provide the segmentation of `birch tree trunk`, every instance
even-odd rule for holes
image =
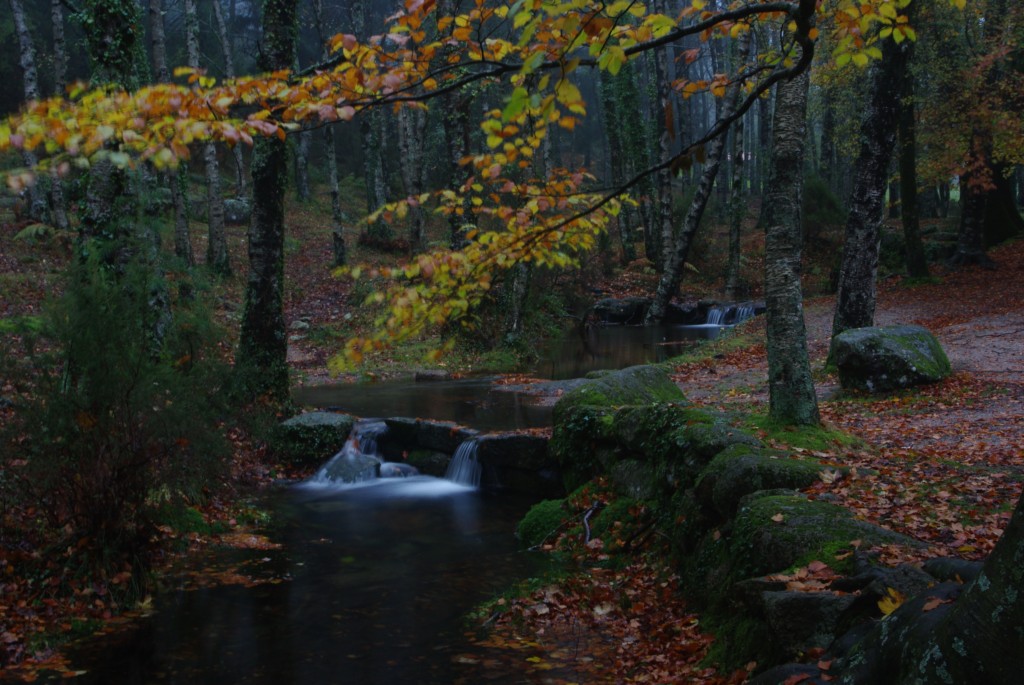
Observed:
[[[265,395],[278,402],[288,401],[287,342],[283,306],[284,256],[284,197],[289,165],[286,143],[274,137],[260,137],[254,144],[252,156],[253,209],[249,233],[249,268],[238,352],[236,356],[236,370],[249,391],[256,395]],[[297,0],[265,0],[262,17],[264,49],[260,67],[268,71],[290,67],[294,61],[297,27]]]
[[[805,72],[789,81],[778,84],[772,132],[772,164],[764,198],[765,246],[766,253],[765,292],[767,315],[767,351],[769,371],[770,416],[786,425],[817,425],[820,420],[810,368],[802,304],[801,273],[802,238],[801,209],[809,73]]]
[[[672,117],[672,108],[670,68],[667,48],[661,47],[654,51],[655,75],[657,86],[657,97],[654,115],[658,145],[658,164],[666,164],[671,158],[673,153],[671,136],[675,133],[671,130],[669,121]],[[668,271],[674,258],[673,253],[677,252],[673,239],[672,194],[672,172],[667,166],[657,172],[655,179],[657,203],[657,232],[661,253],[657,255],[656,264],[663,273]],[[655,0],[655,11],[664,12],[666,4],[665,0]]]
[[[897,131],[899,104],[893,93],[903,92],[903,80],[907,77],[907,50],[892,41],[884,41],[883,58],[872,67],[869,99],[861,126],[860,150],[854,168],[854,185],[850,200],[832,334],[833,338],[845,330],[873,325],[876,299],[876,280],[879,250],[880,226],[883,218],[885,193]]]
[[[672,244],[672,250],[666,262],[656,290],[652,304],[645,318],[645,324],[659,323],[664,317],[670,302],[678,290],[687,258],[695,235],[712,192],[719,169],[726,140],[726,132],[724,131],[706,144],[704,166],[698,186],[683,223]],[[737,82],[728,87],[722,104],[720,118],[725,119],[731,117],[736,108],[739,97],[741,84]],[[744,41],[743,46],[740,50],[740,62],[746,61],[748,42]]]
[[[234,64],[232,46],[220,0],[212,0],[219,41],[222,47],[225,76],[229,79],[235,78],[236,74]],[[240,197],[245,195],[247,188],[242,146],[236,145],[231,148],[235,164],[236,177],[235,182],[235,195]],[[232,3],[232,13],[235,7]]]
[[[23,72],[23,90],[26,100],[37,100],[40,95],[35,58],[35,49],[25,16],[22,0],[9,0],[19,47],[19,62]],[[29,198],[30,202],[29,215],[33,221],[44,221],[46,214],[46,199],[42,187],[37,183],[29,187]],[[27,150],[22,150],[22,157],[24,164],[30,168],[34,168],[38,161],[34,153]]]
[[[230,261],[226,243],[225,214],[221,186],[221,178],[216,147],[213,142],[203,143],[202,154],[205,173],[207,200],[208,238],[206,258],[207,267],[217,274],[226,276],[231,274]],[[185,0],[186,42],[189,66],[196,69],[200,67],[199,28],[196,0]]]
[[[67,53],[62,0],[51,0],[51,19],[53,39],[54,61],[54,87],[56,95],[64,95],[67,85]]]

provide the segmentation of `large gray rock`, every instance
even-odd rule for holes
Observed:
[[[951,366],[937,339],[926,329],[913,325],[874,327],[847,330],[834,338],[833,360],[838,370],[840,382],[843,388],[863,390],[870,392],[885,392],[939,381],[951,374]]]
[[[223,203],[224,207],[225,223],[232,226],[248,224],[251,218],[252,208],[250,203],[244,199],[225,199]]]
[[[322,411],[315,411],[300,414],[281,423],[272,432],[268,441],[269,448],[276,457],[293,465],[303,467],[316,466],[323,463],[343,447],[355,422],[355,418],[349,415]]]
[[[646,313],[652,302],[651,298],[630,297],[623,299],[606,298],[595,303],[593,307],[593,313],[602,323],[622,325],[639,325],[643,323]]]

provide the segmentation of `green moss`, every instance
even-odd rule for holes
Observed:
[[[768,414],[752,413],[739,416],[739,420],[742,425],[752,430],[759,431],[765,440],[772,444],[818,452],[825,452],[841,448],[860,448],[865,446],[864,442],[858,437],[837,429],[831,429],[820,426],[797,426],[787,425],[774,421]]]
[[[525,544],[530,547],[538,546],[546,541],[551,541],[565,525],[568,514],[565,507],[565,499],[545,500],[533,506],[526,514],[517,526],[516,535]]]
[[[752,660],[762,664],[771,662],[771,635],[768,624],[764,621],[740,612],[729,613],[723,612],[710,616],[702,616],[702,625],[706,631],[714,635],[715,639],[704,660],[704,664],[716,666],[722,672],[729,672],[743,667]]]
[[[785,452],[755,448],[745,445],[734,445],[720,452],[703,471],[695,487],[696,496],[705,507],[724,517],[729,517],[734,513],[742,497],[758,491],[782,488],[797,490],[807,487],[817,481],[823,465],[816,461],[794,458]]]
[[[555,405],[554,416],[555,423],[559,424],[572,409],[582,406],[594,406],[615,408],[630,405],[639,405],[663,402],[685,403],[686,399],[681,390],[670,379],[664,369],[653,365],[631,367],[592,378],[564,394]]]

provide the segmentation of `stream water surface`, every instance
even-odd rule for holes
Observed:
[[[81,644],[72,655],[72,667],[89,671],[74,682],[119,685],[208,683],[212,685],[447,684],[477,681],[456,656],[469,649],[462,620],[467,611],[538,569],[540,558],[520,550],[512,530],[531,502],[505,495],[495,497],[439,478],[382,479],[347,487],[294,487],[271,495],[266,503],[278,523],[270,538],[282,544],[281,550],[234,550],[216,553],[208,565],[239,566],[253,576],[283,580],[251,587],[232,585],[167,593],[158,599],[155,614],[111,644],[109,639]]]

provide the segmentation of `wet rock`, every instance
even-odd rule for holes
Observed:
[[[929,331],[919,326],[907,325],[903,326],[872,327],[847,330],[835,337],[833,356],[843,388],[865,390],[869,392],[885,392],[939,381],[951,374],[951,365],[937,340]]]
[[[398,463],[394,462],[384,462],[379,465],[378,476],[381,478],[401,478],[419,475],[419,470],[415,467],[409,464]]]
[[[592,309],[593,313],[601,323],[620,325],[643,325],[644,318],[652,302],[651,298],[630,297],[623,299],[606,298],[595,303]]]
[[[423,369],[415,372],[414,377],[414,382],[434,382],[451,380],[452,376],[449,371],[442,369]]]

